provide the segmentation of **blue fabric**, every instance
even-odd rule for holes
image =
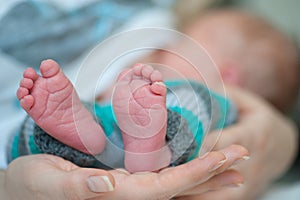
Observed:
[[[196,143],[197,145],[196,149],[193,155],[188,158],[188,162],[189,161],[195,158],[198,154],[204,138],[204,131],[202,126],[202,122],[200,122],[196,116],[190,111],[184,108],[176,107],[167,107],[171,110],[177,113],[181,116],[187,121],[189,128],[193,135]]]
[[[180,100],[177,105],[176,103],[171,106],[167,104],[168,109],[180,115],[188,124],[188,128],[192,134],[196,143],[196,149],[193,150],[193,154],[188,157],[188,161],[197,157],[207,130],[203,129],[208,125],[204,123],[211,123],[213,124],[210,130],[220,129],[234,122],[231,118],[229,121],[227,115],[236,118],[234,111],[231,107],[232,105],[229,100],[209,90],[200,83],[192,81],[184,81],[176,80],[174,81],[166,81],[165,83],[168,89],[167,100],[171,92],[176,94],[180,90],[184,92],[184,98],[189,98],[194,97],[190,94],[195,93],[202,99],[206,99],[202,105],[200,101],[201,114],[207,115],[207,118],[215,118],[210,122],[205,122],[200,120],[199,116],[195,115],[193,111],[186,108],[187,104],[180,104]],[[106,135],[108,140],[119,148],[124,150],[124,146],[122,138],[121,131],[118,126],[116,118],[113,110],[112,105],[106,105],[94,104],[94,110],[95,114]],[[29,152],[34,153],[40,153],[34,141],[33,133],[25,133],[29,135],[28,142]],[[17,149],[20,134],[16,134],[11,151],[12,158],[15,158],[19,156],[18,147]],[[213,110],[207,109],[205,106],[212,108],[210,101],[216,102],[217,109]],[[190,104],[197,103],[197,101],[184,101]],[[195,105],[192,107],[196,107],[200,105]],[[186,89],[188,88],[193,89],[193,90]],[[202,96],[205,95],[205,98]],[[192,85],[192,87],[188,86]],[[214,112],[216,113],[209,113]]]
[[[39,66],[41,61],[48,58],[52,58],[63,64],[68,63],[82,54],[85,50],[102,41],[136,15],[136,13],[155,6],[154,2],[147,0],[143,1],[131,0],[101,0],[71,11],[65,11],[46,1],[23,1],[13,7],[5,16],[0,19],[0,27],[6,27],[0,29],[0,49],[5,53],[30,66],[35,67]]]

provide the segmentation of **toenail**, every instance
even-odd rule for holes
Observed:
[[[166,85],[162,82],[156,82],[152,83],[154,84],[162,86],[164,86]]]

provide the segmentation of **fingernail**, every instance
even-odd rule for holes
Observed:
[[[114,188],[112,184],[107,176],[92,176],[87,179],[87,184],[89,188],[92,192],[98,193],[105,192],[109,192],[114,190]]]
[[[218,169],[222,166],[225,165],[223,164],[227,161],[227,157],[226,159],[222,160],[219,162],[209,170],[210,173],[217,170]]]
[[[242,159],[245,160],[249,160],[250,158],[250,156],[243,156]]]
[[[234,162],[232,165],[236,165],[243,161],[249,160],[251,158],[248,156],[244,156]]]
[[[227,187],[236,188],[241,187],[245,184],[242,183],[237,183],[235,184],[231,184],[225,186]]]

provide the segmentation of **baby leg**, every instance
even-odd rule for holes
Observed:
[[[144,171],[154,171],[170,165],[171,153],[169,149],[165,144],[167,122],[166,99],[166,88],[162,81],[163,81],[162,76],[160,72],[147,65],[137,64],[131,69],[123,71],[120,75],[116,84],[112,100],[114,111],[123,136],[125,155],[125,168],[131,172]]]
[[[23,78],[20,83],[20,86],[17,92],[17,96],[20,101],[21,106],[36,123],[38,125],[46,132],[53,137],[60,141],[85,153],[92,154],[97,154],[103,151],[106,142],[104,133],[102,129],[99,125],[93,118],[92,114],[87,110],[81,102],[72,84],[63,73],[58,64],[52,60],[46,60],[41,63],[40,69],[41,75],[40,77],[33,68],[28,68],[24,73]]]

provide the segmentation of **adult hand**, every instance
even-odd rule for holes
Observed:
[[[233,189],[223,189],[218,191],[210,192],[197,196],[190,195],[190,191],[186,191],[180,195],[185,195],[185,199],[194,199],[209,200],[213,199],[234,200],[251,200],[257,198],[266,188],[273,181],[284,173],[291,164],[295,155],[297,147],[297,134],[295,127],[292,122],[285,117],[259,97],[236,88],[227,88],[228,93],[238,107],[239,111],[238,123],[223,130],[221,137],[214,150],[220,149],[232,144],[238,144],[246,147],[249,151],[251,156],[250,160],[235,167],[241,173],[245,179],[245,184],[241,187]]]
[[[5,173],[0,179],[1,183],[4,183],[2,188],[0,183],[1,198],[9,200],[26,199],[93,199],[102,200],[107,199],[111,200],[116,199],[141,199],[152,200],[156,199],[167,200],[182,192],[198,185],[203,184],[200,188],[202,192],[208,191],[225,186],[237,185],[244,180],[236,171],[225,171],[236,162],[248,156],[248,151],[244,148],[238,145],[234,145],[217,152],[211,152],[200,158],[179,166],[165,169],[157,173],[150,172],[130,174],[124,170],[115,170],[107,172],[97,169],[92,169],[80,168],[69,162],[57,157],[49,155],[36,155],[20,157],[11,163]],[[115,186],[115,190],[111,192],[104,193]]]
[[[130,174],[123,170],[117,170],[111,171],[115,179],[116,183],[115,191],[106,195],[105,198],[110,199],[132,199],[155,200],[167,200],[185,191],[198,186],[198,188],[203,193],[218,188],[226,186],[236,186],[243,182],[243,179],[239,173],[234,171],[225,171],[231,166],[239,160],[242,160],[249,155],[247,150],[241,146],[234,145],[218,151],[211,152],[199,158],[197,158],[185,164],[171,168],[167,168],[157,173],[149,172]]]
[[[104,196],[106,192],[112,191],[114,188],[114,180],[110,173],[103,170],[95,169],[80,168],[68,161],[56,156],[43,154],[39,155],[34,155],[21,157],[15,160],[11,163],[6,171],[1,171],[0,183],[0,199],[11,200],[34,200],[36,199],[41,200],[45,199],[50,200],[63,200],[68,199],[69,200],[86,199]]]

